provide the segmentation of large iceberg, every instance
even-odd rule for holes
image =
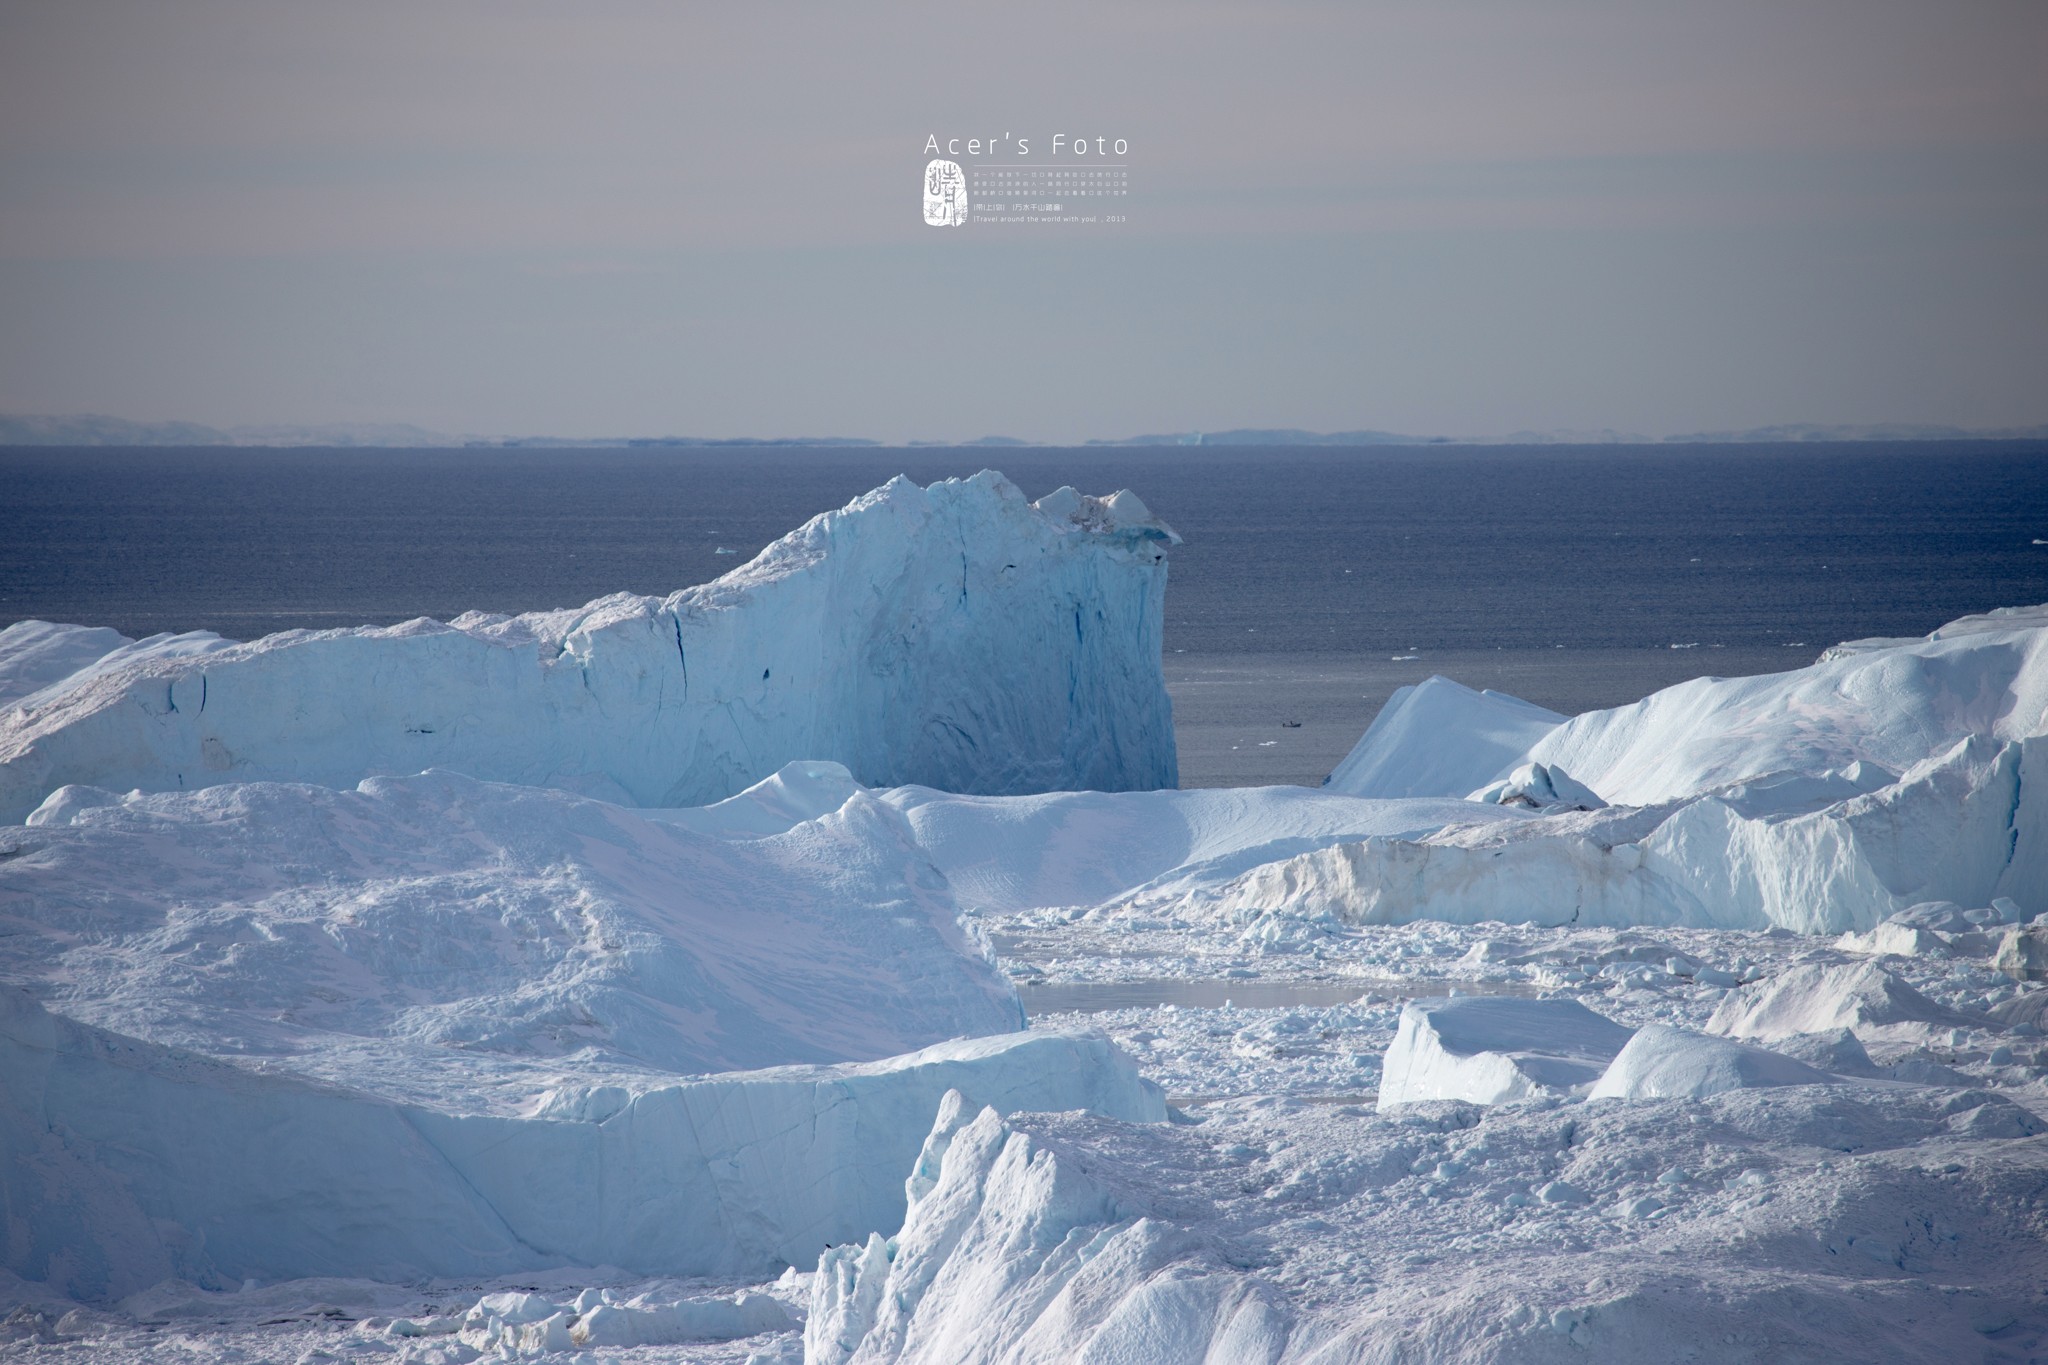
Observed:
[[[919,852],[901,815],[861,790],[825,815],[742,840],[568,793],[434,774],[366,780],[351,792],[281,783],[233,784],[180,795],[64,789],[0,842],[0,973],[37,984],[66,1015],[148,1039],[402,1097],[473,1094],[481,1107],[596,1072],[679,1074],[882,1058],[963,1034],[1001,1034],[1024,1024],[1015,995],[962,923],[944,878]]]
[[[2006,897],[2025,915],[2048,908],[2048,625],[2037,612],[1974,618],[1919,641],[1870,643],[1834,652],[1805,670],[1758,678],[1693,680],[1629,706],[1549,725],[1495,697],[1440,683],[1394,698],[1340,771],[1348,790],[1431,790],[1471,783],[1472,808],[1501,810],[1500,801],[1548,813],[1524,820],[1457,819],[1421,836],[1389,834],[1329,843],[1247,870],[1226,887],[1194,890],[1190,899],[1238,916],[1272,911],[1365,924],[1433,920],[1790,929],[1811,934],[1864,930],[1922,901],[1945,900],[1978,907]],[[1525,725],[1526,750],[1506,752],[1511,722]]]
[[[718,807],[642,812],[551,789],[498,785],[446,772],[366,780],[349,792],[302,784],[237,783],[179,795],[62,788],[0,843],[0,976],[13,983],[0,1010],[0,1193],[6,1268],[85,1299],[119,1297],[169,1274],[210,1284],[303,1275],[477,1276],[559,1265],[612,1265],[651,1274],[770,1273],[900,1217],[900,1174],[948,1088],[999,1108],[1084,1108],[1141,1120],[1165,1117],[1159,1092],[1100,1036],[1024,1032],[1018,1001],[899,813],[829,764],[800,764]]]
[[[261,779],[351,786],[364,777],[446,767],[491,780],[563,787],[641,806],[690,806],[725,798],[795,760],[837,760],[867,785],[921,783],[965,793],[1172,787],[1177,781],[1174,739],[1160,661],[1166,546],[1178,538],[1127,491],[1102,500],[1063,489],[1034,504],[997,473],[919,487],[903,478],[816,518],[718,581],[660,598],[618,593],[576,609],[276,635],[242,645],[176,636],[133,660],[101,659],[54,683],[40,664],[22,677],[43,684],[0,718],[0,821],[18,821],[64,784],[166,792]],[[49,666],[114,642],[73,637],[38,643]]]

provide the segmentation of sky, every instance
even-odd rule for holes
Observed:
[[[0,0],[0,411],[240,424],[390,421],[486,435],[1079,439],[1246,426],[1478,435],[1567,427],[1664,434],[1789,422],[2048,423],[2048,7],[2035,0],[1715,0],[1714,4],[1515,0],[861,4],[296,0]],[[924,224],[920,192],[931,138],[961,147],[960,165],[1078,167],[1073,138],[1125,140],[1123,222]],[[966,139],[1009,134],[1033,154],[965,155]]]

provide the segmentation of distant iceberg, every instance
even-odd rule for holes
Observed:
[[[618,593],[576,609],[282,634],[231,647],[213,637],[167,637],[140,659],[91,661],[53,682],[48,668],[119,639],[51,638],[21,679],[40,686],[0,718],[0,821],[17,822],[61,785],[172,791],[260,779],[347,787],[368,776],[447,768],[491,780],[560,787],[640,806],[694,806],[729,796],[796,760],[836,760],[869,786],[917,783],[976,794],[1176,786],[1176,752],[1160,657],[1167,546],[1179,539],[1127,491],[1101,500],[1065,488],[1034,504],[998,473],[920,487],[901,477],[786,536],[722,579],[660,598]]]

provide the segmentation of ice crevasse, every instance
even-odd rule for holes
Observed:
[[[993,793],[1171,787],[1178,781],[1171,718],[1160,665],[1166,546],[1179,539],[1127,491],[1099,500],[1065,488],[1033,504],[999,473],[919,486],[901,477],[771,544],[751,562],[711,583],[658,598],[619,593],[574,609],[275,635],[243,644],[180,636],[46,677],[111,639],[42,639],[14,689],[42,683],[0,714],[0,820],[17,822],[64,784],[171,792],[235,781],[286,780],[348,787],[364,777],[445,767],[490,780],[558,786],[640,806],[695,806],[727,797],[795,760],[837,760],[864,784]]]

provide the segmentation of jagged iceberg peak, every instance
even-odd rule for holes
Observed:
[[[1183,539],[1163,522],[1158,520],[1134,492],[1124,488],[1102,499],[1082,494],[1070,486],[1063,486],[1032,504],[1038,511],[1058,525],[1103,535],[1122,535],[1144,540],[1162,540],[1168,544],[1181,544]]]
[[[1170,707],[1161,670],[1166,547],[1179,539],[1126,490],[1098,500],[1064,489],[1035,505],[998,472],[920,486],[903,477],[810,521],[716,581],[661,597],[618,593],[573,609],[278,635],[195,653],[157,647],[132,660],[89,663],[0,714],[0,820],[16,822],[67,783],[164,792],[246,780],[293,780],[346,788],[365,778],[447,767],[481,778],[564,788],[644,807],[698,805],[732,795],[796,760],[836,761],[867,786],[916,784],[969,793],[1150,789],[1178,783]]]

